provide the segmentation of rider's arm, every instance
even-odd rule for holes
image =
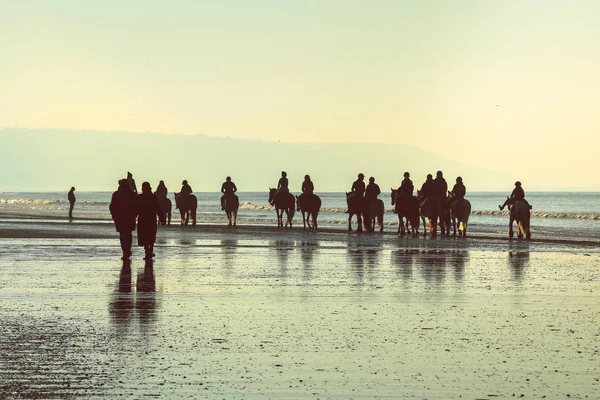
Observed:
[[[222,184],[221,189],[221,193],[225,193],[225,186],[224,188],[225,184]]]
[[[237,188],[235,184],[233,183],[232,182],[233,192],[233,193],[237,192]]]

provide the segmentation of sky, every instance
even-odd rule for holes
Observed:
[[[567,188],[600,189],[600,174],[594,175],[599,144],[600,45],[600,1],[490,1],[482,0],[426,1],[279,0],[231,1],[158,1],[0,0],[0,129],[13,127],[192,134],[270,141],[324,143],[381,143],[413,145],[459,162],[505,172],[517,178],[524,169],[531,178],[553,176]]]

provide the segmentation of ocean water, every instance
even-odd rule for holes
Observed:
[[[589,235],[600,232],[600,193],[588,192],[527,192],[527,199],[533,207],[532,220],[532,232],[549,234],[567,233],[571,236]],[[67,192],[1,192],[0,197],[0,212],[3,218],[50,219],[65,220],[68,212]],[[499,192],[469,192],[466,197],[472,204],[472,212],[469,223],[470,231],[495,232],[506,232],[508,221],[506,213],[499,212],[498,207],[509,193]],[[267,202],[268,192],[237,192],[240,199],[240,209],[238,215],[238,224],[260,225],[264,224],[271,225],[276,223],[274,210]],[[77,201],[74,211],[75,221],[110,223],[111,219],[108,208],[112,192],[76,192]],[[341,192],[335,193],[318,193],[322,200],[322,209],[319,215],[319,223],[321,227],[337,227],[344,230],[347,220],[345,194]],[[225,215],[220,209],[220,193],[208,192],[196,192],[199,201],[198,210],[198,223],[220,224],[225,222]],[[392,211],[390,192],[379,195],[386,205],[385,230],[395,231],[397,224],[397,217]],[[179,223],[178,213],[173,205],[173,222]],[[294,222],[302,224],[301,213],[296,213]],[[172,199],[173,193],[168,195]]]

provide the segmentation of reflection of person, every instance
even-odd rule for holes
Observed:
[[[127,180],[129,187],[131,191],[137,194],[138,193],[136,184],[131,172],[127,172]]]
[[[113,220],[115,224],[116,231],[120,234],[121,247],[123,252],[123,260],[131,258],[132,236],[132,232],[135,230],[137,210],[136,203],[136,196],[130,189],[129,183],[126,178],[119,181],[119,187],[117,191],[113,193],[109,209]]]
[[[151,186],[147,181],[142,184],[142,193],[138,197],[138,207],[137,211],[138,219],[138,246],[143,246],[145,251],[145,260],[151,260],[154,255],[153,250],[156,239],[157,227],[157,215],[163,225],[165,222],[165,216],[162,212],[160,206],[159,201],[156,195],[152,193]]]
[[[75,187],[71,187],[70,191],[68,193],[68,200],[70,204],[69,213],[69,218],[73,218],[72,216],[72,212],[75,204],[76,198],[74,193],[75,191]]]
[[[225,208],[225,198],[234,195],[236,191],[237,193],[237,188],[234,182],[232,182],[231,177],[227,176],[226,181],[222,184],[221,191],[223,194],[221,198],[221,209],[224,210]]]

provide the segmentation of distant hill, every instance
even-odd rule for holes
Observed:
[[[458,175],[462,176],[469,190],[492,190],[512,185],[503,174],[469,165],[453,162],[431,153],[410,146],[373,144],[305,144],[252,141],[194,135],[55,130],[2,129],[0,133],[0,190],[64,190],[73,185],[80,190],[113,190],[118,179],[131,170],[139,186],[147,179],[154,188],[161,178],[171,190],[176,190],[183,179],[187,179],[195,191],[218,191],[226,176],[230,175],[241,191],[261,191],[276,185],[281,170],[287,170],[293,192],[299,190],[304,174],[310,174],[318,191],[347,191],[359,172],[375,177],[384,192],[399,185],[404,171],[410,171],[416,186],[420,186],[427,174],[442,170],[450,186]]]

